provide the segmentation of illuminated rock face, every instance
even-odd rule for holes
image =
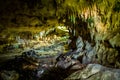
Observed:
[[[120,72],[119,74],[120,69],[112,69],[102,66],[98,64],[90,64],[86,67],[87,68],[81,71],[78,71],[72,74],[67,78],[64,80],[85,80],[83,79],[88,80],[119,80],[120,78]]]
[[[7,36],[6,33],[11,35],[16,34],[18,30],[12,32],[14,33],[9,32],[11,28],[8,27],[15,27],[22,29],[21,32],[24,30],[22,27],[26,27],[25,31],[26,30],[34,31],[34,34],[38,28],[39,27],[46,30],[48,30],[45,28],[54,27],[60,25],[59,23],[66,26],[68,28],[70,37],[76,36],[75,37],[81,36],[84,42],[88,41],[93,44],[93,46],[96,52],[97,52],[98,62],[104,65],[113,65],[117,67],[120,67],[119,55],[120,51],[120,27],[119,29],[120,23],[120,4],[119,0],[93,0],[75,0],[77,1],[71,0],[30,0],[32,1],[26,0],[1,0],[0,3],[1,7],[0,8],[0,16],[1,14],[0,21],[0,30],[2,33],[0,36],[4,37],[4,39],[7,39],[5,43],[10,43],[13,39],[14,36],[12,37]],[[64,34],[63,32],[59,34]],[[35,27],[33,28],[30,27]]]

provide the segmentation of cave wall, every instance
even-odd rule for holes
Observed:
[[[54,0],[44,0],[46,1],[42,0],[9,0],[11,1],[7,0],[1,0],[0,5],[1,3],[0,16],[1,14],[0,23],[1,24],[4,26],[11,27],[15,27],[13,26],[17,27],[30,26],[41,26],[47,23],[48,26],[49,24],[50,20],[49,22],[48,18],[53,20],[55,21],[50,23],[51,25],[51,23],[54,24],[56,20],[55,19],[55,9]]]
[[[46,33],[47,34],[51,32],[51,29],[54,29],[57,24],[58,26],[58,21],[55,15],[55,8],[54,0],[1,0],[0,3],[0,16],[1,14],[0,21],[0,41],[1,45],[6,44],[15,43],[16,37],[17,36],[23,39],[24,38],[29,39],[35,37],[35,35],[39,35],[40,31],[41,33],[45,31]]]
[[[69,30],[70,36],[76,36],[76,37],[80,36],[84,39],[82,40],[87,40],[92,43],[94,43],[95,48],[97,53],[98,61],[102,64],[111,64],[115,63],[114,65],[120,66],[119,56],[120,54],[120,8],[120,1],[118,0],[5,0],[1,0],[0,3],[1,7],[0,8],[0,16],[1,14],[0,21],[1,30],[2,32],[5,28],[12,27],[39,27],[44,26],[44,28],[52,26],[53,27],[57,26],[60,23],[64,24]]]

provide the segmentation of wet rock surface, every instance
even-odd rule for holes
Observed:
[[[0,67],[1,79],[3,79],[3,80],[7,77],[11,79],[6,79],[9,80],[15,78],[15,79],[20,80],[60,80],[74,80],[78,79],[83,80],[119,80],[120,76],[120,70],[112,67],[115,65],[109,64],[114,62],[110,59],[117,57],[118,54],[117,53],[116,50],[109,48],[105,48],[103,44],[92,46],[92,44],[87,41],[83,41],[81,37],[79,36],[76,42],[76,48],[78,49],[70,49],[68,52],[58,51],[57,55],[42,55],[40,54],[41,50],[44,54],[45,52],[43,51],[47,51],[51,52],[51,48],[53,49],[60,45],[64,45],[66,43],[58,43],[58,44],[45,47],[38,47],[35,49],[30,50],[26,51],[23,52],[22,55],[18,55],[13,58],[2,63],[1,63]],[[105,55],[108,52],[112,55],[110,56]],[[13,73],[17,74],[16,77],[11,77],[15,74]],[[105,66],[99,64],[103,64],[104,60],[105,62],[104,64]],[[117,54],[115,55],[113,56],[112,52],[113,53]],[[12,73],[11,75],[9,74]],[[115,60],[117,60],[116,58]],[[8,66],[9,64],[9,68]],[[103,56],[104,55],[106,56]],[[100,61],[102,62],[99,62]]]
[[[80,71],[78,71],[72,74],[67,78],[64,80],[119,80],[120,78],[120,69],[110,68],[97,64],[91,64],[87,65],[87,66],[84,70]]]
[[[8,71],[4,70],[0,72],[0,76],[1,74],[0,79],[3,80],[18,80],[19,76],[19,74],[15,71],[14,70],[10,71]]]
[[[13,59],[9,60],[5,62],[1,63],[0,69],[1,75],[0,75],[3,80],[5,79],[5,76],[6,76],[10,79],[6,79],[7,80],[11,80],[15,78],[16,78],[16,77],[10,77],[14,75],[14,72],[18,78],[15,80],[24,80],[22,79],[27,80],[52,80],[50,79],[58,80],[62,80],[72,73],[73,72],[75,71],[83,68],[83,65],[82,67],[77,67],[79,66],[81,66],[80,62],[77,60],[71,59],[70,57],[66,56],[66,54],[63,56],[62,57],[60,56],[57,57],[55,61],[55,56],[40,57],[40,56],[36,54],[34,50],[29,50],[31,51],[23,52],[21,56],[18,56]],[[76,67],[75,66],[76,64],[78,66]],[[57,78],[54,76],[58,76]],[[72,67],[73,66],[75,67]]]
[[[13,79],[11,72],[15,77],[14,73],[19,75],[19,79],[23,80],[26,76],[26,80],[38,79],[36,76],[36,69],[38,69],[38,77],[44,72],[44,68],[48,72],[56,74],[60,72],[61,75],[56,79],[64,79],[66,75],[65,73],[70,73],[65,71],[69,71],[71,69],[75,70],[79,68],[79,66],[81,70],[82,66],[89,66],[82,70],[89,68],[93,70],[86,70],[85,75],[83,73],[81,78],[80,76],[79,79],[84,79],[88,80],[92,78],[93,80],[96,79],[104,79],[108,80],[113,79],[119,80],[119,72],[114,75],[116,76],[110,76],[114,73],[110,71],[106,71],[109,68],[105,68],[105,72],[101,70],[101,67],[97,65],[91,66],[88,64],[94,63],[98,63],[104,66],[111,68],[120,68],[120,31],[119,23],[120,21],[119,16],[120,18],[120,1],[118,0],[75,0],[29,0],[0,0],[0,16],[1,14],[0,21],[0,51],[1,55],[0,57],[0,62],[2,62],[1,60],[7,60],[6,62],[2,63],[1,68],[1,78],[5,78],[7,75],[9,79]],[[67,55],[60,56],[55,64],[56,69],[55,72],[53,70],[47,68],[53,66],[48,64],[54,63],[54,59],[51,63],[51,57],[47,54],[53,54],[58,52],[56,51],[64,51],[57,45],[63,45],[61,44],[56,45],[58,46],[54,46],[57,42],[55,44],[51,43],[54,42],[53,36],[49,38],[45,38],[45,36],[54,33],[61,36],[66,35],[67,30],[63,30],[62,26],[56,29],[54,28],[60,25],[64,25],[68,28],[69,32],[69,36],[73,39],[69,45],[69,47],[72,51],[65,53]],[[39,52],[40,60],[38,55],[32,53],[28,54],[30,52],[25,50],[29,50],[33,47],[38,54]],[[13,45],[10,43],[14,43],[17,35],[17,44]],[[30,43],[33,41],[30,39],[36,39],[35,43]],[[21,56],[21,52],[27,52],[23,55]],[[55,79],[54,75],[51,74],[52,78]],[[46,40],[49,40],[49,43],[46,43]],[[48,74],[43,77],[44,80]],[[15,56],[20,56],[20,57],[15,58]],[[43,40],[40,42],[36,42],[40,40]],[[10,52],[13,55],[9,55]],[[11,67],[5,67],[9,65]],[[62,75],[64,77],[59,77]],[[96,76],[100,76],[98,77],[96,78]],[[113,77],[117,76],[117,78]],[[42,63],[39,65],[37,64]],[[40,29],[45,29],[43,30]]]
[[[2,63],[1,64],[0,68],[1,76],[1,77],[3,80],[24,80],[22,79],[27,80],[35,80],[33,79],[37,80],[38,76],[37,75],[41,76],[39,75],[42,74],[46,68],[47,69],[49,67],[51,67],[47,65],[53,65],[52,62],[52,57],[41,58],[34,52],[36,51],[31,50],[23,53],[22,54],[21,56],[18,56],[15,58]],[[11,79],[15,72],[17,73],[16,76],[18,73],[18,79]],[[46,61],[43,59],[46,59],[49,58],[48,60],[50,61],[48,63],[50,64],[45,63],[44,61]],[[5,76],[8,76],[8,79],[5,79]],[[41,63],[39,62],[42,61]],[[46,64],[46,66],[44,65]],[[10,76],[10,79],[9,78]]]

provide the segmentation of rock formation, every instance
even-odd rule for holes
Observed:
[[[28,49],[32,48],[39,49],[37,43],[38,41],[40,45],[45,45],[49,46],[44,50],[49,50],[49,47],[54,47],[53,43],[57,44],[60,40],[57,39],[62,36],[61,40],[68,40],[69,45],[68,43],[67,45],[65,41],[65,48],[67,49],[63,50],[63,54],[65,50],[72,50],[72,58],[75,59],[79,60],[82,64],[88,65],[86,69],[90,67],[91,68],[89,65],[90,63],[98,63],[94,65],[93,64],[93,68],[97,66],[97,68],[101,67],[101,65],[111,68],[116,68],[120,68],[120,16],[120,1],[118,0],[0,0],[0,16],[1,14],[0,21],[0,54],[7,53],[6,51],[12,51],[14,49],[19,48],[23,50],[27,48]],[[97,75],[101,75],[104,77],[103,78],[99,78],[101,79],[105,78],[106,79],[110,79],[105,76],[109,76],[113,74],[114,70],[112,71],[110,70],[102,72],[98,71]],[[82,78],[81,76],[77,79],[87,79],[92,78],[91,75],[86,77],[81,72]],[[51,46],[47,45],[46,41],[48,41]],[[40,41],[44,41],[44,44],[41,44]],[[109,73],[111,74],[107,75],[102,75],[104,74]],[[114,75],[120,74],[116,72]],[[111,78],[118,80],[118,76],[117,78]],[[102,64],[100,65],[97,64]]]

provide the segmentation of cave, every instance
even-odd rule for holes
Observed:
[[[0,58],[0,80],[120,80],[120,0],[0,0]]]

